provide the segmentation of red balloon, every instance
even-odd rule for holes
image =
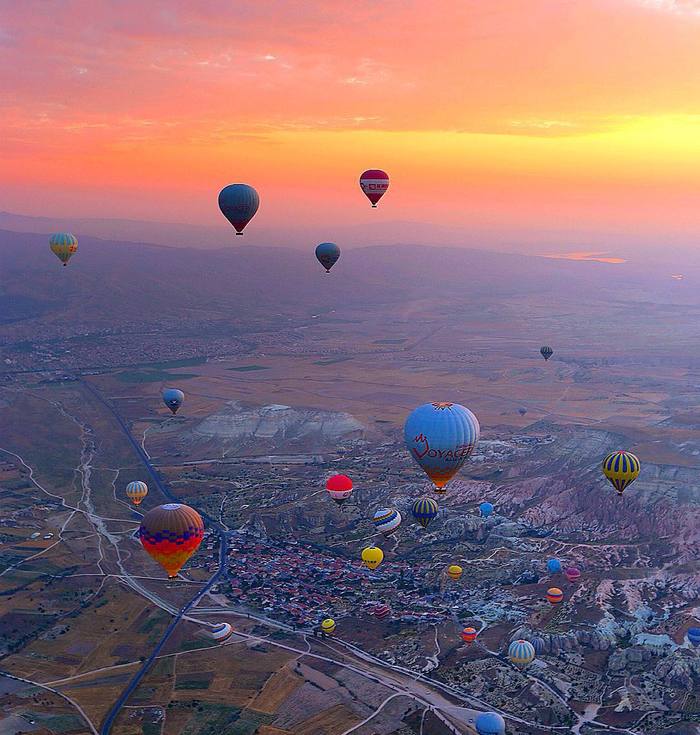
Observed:
[[[388,189],[389,185],[389,176],[383,170],[367,170],[360,176],[360,185],[363,192],[371,202],[373,207],[376,207],[378,202]]]
[[[326,483],[326,489],[329,495],[337,504],[341,505],[352,493],[353,484],[350,478],[342,474],[338,474],[329,478]]]

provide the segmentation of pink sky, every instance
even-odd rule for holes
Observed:
[[[399,0],[376,1],[178,2],[4,0],[0,5],[0,157],[4,163],[0,208],[33,215],[147,218],[217,225],[216,193],[226,183],[244,180],[259,189],[263,206],[250,227],[323,226],[325,236],[333,226],[395,221],[440,222],[462,228],[551,229],[691,236],[700,226],[700,0]],[[357,175],[367,167],[385,167],[393,182],[378,211],[373,213],[357,189]]]

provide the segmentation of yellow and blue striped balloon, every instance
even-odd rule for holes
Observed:
[[[637,479],[641,468],[639,459],[632,453],[621,450],[609,454],[603,461],[602,466],[603,473],[616,490],[619,495],[633,482]]]
[[[148,488],[145,482],[141,481],[131,481],[126,487],[126,496],[132,501],[133,505],[139,505],[148,493]]]
[[[391,508],[381,508],[374,513],[373,522],[377,530],[387,536],[393,533],[398,528],[401,523],[402,519],[401,515],[398,510]]]
[[[65,267],[68,261],[78,249],[78,242],[76,237],[69,233],[55,233],[50,236],[49,243],[51,251],[61,260]]]
[[[534,646],[528,641],[520,639],[512,642],[509,647],[508,652],[508,656],[511,662],[516,666],[520,668],[524,668],[532,662],[536,656]]]
[[[437,516],[439,508],[438,503],[432,498],[423,497],[418,499],[413,503],[411,511],[414,518],[420,523],[423,528],[427,528],[431,521]]]

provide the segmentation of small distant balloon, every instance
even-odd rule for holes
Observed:
[[[494,511],[494,507],[492,503],[485,501],[480,504],[479,508],[481,516],[487,518],[492,515]]]
[[[379,201],[389,188],[389,177],[384,171],[377,169],[372,170],[368,170],[361,174],[360,181],[360,186],[363,192],[371,203],[373,208],[376,208]]]
[[[241,183],[227,185],[221,190],[218,197],[218,202],[220,210],[236,231],[236,235],[242,235],[246,226],[255,215],[259,207],[259,197],[257,191],[249,185]]]
[[[420,498],[413,503],[411,511],[414,518],[420,523],[423,528],[427,528],[430,523],[438,514],[439,507],[437,502],[432,498],[427,498]]]
[[[624,490],[636,480],[640,472],[641,467],[639,459],[632,453],[621,450],[611,453],[603,460],[602,469],[604,474],[620,496]]]
[[[500,714],[493,712],[483,712],[478,715],[475,722],[475,727],[478,735],[505,735],[506,731],[505,721]]]
[[[695,646],[700,646],[700,627],[690,627],[687,632],[687,637],[690,643]]]
[[[393,508],[381,508],[374,513],[373,522],[376,529],[386,536],[393,534],[400,525],[402,520],[400,512]]]
[[[450,565],[447,570],[447,573],[450,579],[454,581],[458,581],[462,577],[463,573],[463,568],[458,565]]]
[[[341,506],[352,494],[353,486],[351,479],[347,476],[343,474],[335,474],[326,481],[326,487],[329,497]]]
[[[76,237],[69,233],[53,233],[49,239],[50,250],[57,256],[64,266],[66,266],[71,257],[78,250],[78,242]]]
[[[548,361],[553,354],[553,349],[549,346],[542,346],[540,350],[540,352],[545,361]]]
[[[524,668],[530,664],[535,658],[536,654],[533,645],[528,641],[520,639],[512,642],[509,647],[508,652],[508,657],[513,664],[519,668]]]
[[[340,248],[335,243],[329,242],[323,242],[316,247],[315,254],[317,259],[326,270],[327,273],[329,273],[334,264],[338,261],[341,253]]]
[[[461,635],[462,640],[466,643],[469,644],[473,643],[476,639],[478,634],[475,628],[471,627],[465,627],[462,632]]]
[[[131,501],[134,506],[139,506],[148,493],[148,488],[145,482],[141,481],[132,481],[126,485],[126,495]]]
[[[223,642],[230,638],[233,632],[231,624],[224,622],[216,624],[211,630],[209,635],[218,642]]]
[[[327,618],[322,621],[321,625],[321,629],[324,633],[329,634],[333,634],[336,629],[336,624],[334,620],[330,618]]]
[[[373,608],[373,614],[377,619],[382,620],[386,618],[391,614],[391,610],[389,606],[385,604],[379,604]]]
[[[556,587],[552,587],[547,590],[546,597],[547,601],[552,605],[556,605],[562,602],[564,595],[561,589]]]
[[[163,401],[173,414],[176,414],[178,410],[181,406],[184,400],[184,393],[177,389],[167,388],[162,391],[162,397]]]
[[[522,416],[526,415],[527,411],[528,410],[524,407],[520,407],[519,409],[518,407],[518,413]]]
[[[373,546],[363,548],[361,555],[362,563],[371,570],[375,570],[381,563],[384,557],[383,551],[379,547]]]
[[[569,582],[574,582],[578,580],[581,576],[580,570],[576,567],[568,567],[565,571],[565,576]]]
[[[550,573],[554,574],[558,573],[562,571],[562,565],[559,559],[552,558],[547,561],[547,568]]]

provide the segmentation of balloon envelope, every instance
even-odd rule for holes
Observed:
[[[575,567],[570,567],[565,570],[565,576],[569,582],[573,582],[579,579],[581,575],[581,573],[579,569]]]
[[[553,354],[553,350],[551,347],[547,346],[542,346],[540,350],[541,355],[542,355],[546,362]]]
[[[485,712],[478,715],[475,722],[475,725],[478,735],[505,735],[506,730],[505,721],[502,716],[494,712]]]
[[[450,578],[455,581],[460,579],[463,573],[462,567],[458,565],[452,565],[448,567],[447,573]]]
[[[700,627],[690,627],[687,632],[687,636],[690,643],[696,646],[700,646]]]
[[[59,258],[65,267],[69,260],[78,248],[78,242],[76,237],[69,233],[55,233],[50,236],[49,240],[50,250]]]
[[[476,639],[478,634],[475,628],[471,627],[465,627],[461,634],[462,640],[467,643],[471,643]]]
[[[132,481],[126,487],[126,495],[132,502],[134,506],[139,505],[146,496],[148,492],[148,488],[145,482],[139,481]]]
[[[321,626],[322,631],[328,634],[332,634],[336,628],[336,622],[332,619],[329,618],[322,621]]]
[[[235,229],[237,235],[242,235],[243,230],[256,213],[259,207],[259,196],[255,189],[247,184],[238,183],[228,185],[221,190],[218,197],[219,209]]]
[[[562,566],[561,562],[557,559],[552,558],[547,561],[547,568],[549,572],[553,574],[558,573],[562,571]]]
[[[562,602],[564,596],[562,590],[556,587],[548,588],[546,595],[546,598],[553,606]]]
[[[536,654],[533,645],[528,641],[520,639],[512,642],[509,647],[508,652],[508,657],[513,664],[519,667],[525,667],[534,660]]]
[[[439,508],[437,502],[431,498],[420,498],[413,503],[411,510],[413,516],[425,529],[433,519],[437,516]]]
[[[380,620],[383,620],[391,614],[391,608],[385,604],[378,604],[373,610],[373,615]]]
[[[641,469],[639,459],[632,453],[621,450],[609,454],[603,461],[602,466],[603,473],[616,490],[620,496],[625,489],[637,479]]]
[[[152,509],[143,518],[138,534],[143,546],[150,556],[162,566],[171,578],[176,576],[182,567],[198,548],[204,536],[204,525],[201,517],[197,511],[186,505],[178,503],[169,503]]]
[[[335,243],[325,242],[318,245],[315,250],[315,255],[318,260],[326,270],[327,273],[339,259],[341,252],[339,247]]]
[[[381,508],[374,513],[373,522],[376,529],[385,535],[390,535],[398,528],[401,523],[402,519],[401,515],[398,510],[391,508]]]
[[[345,475],[341,474],[337,474],[329,478],[326,482],[326,489],[330,497],[339,505],[343,503],[352,493],[353,485],[351,479]]]
[[[360,186],[364,194],[370,201],[373,208],[376,207],[378,202],[388,189],[389,185],[389,176],[382,170],[377,169],[373,170],[368,170],[362,173],[360,177]]]
[[[383,551],[379,548],[375,546],[363,548],[361,555],[362,561],[365,566],[371,570],[376,569],[382,561],[384,557]]]
[[[477,418],[470,410],[459,404],[447,402],[434,402],[424,404],[415,409],[408,417],[404,426],[404,437],[406,446],[412,457],[428,476],[440,492],[459,470],[470,456],[479,438],[480,430]]]
[[[483,517],[488,517],[493,514],[494,509],[494,505],[489,502],[482,502],[479,507],[480,512]]]
[[[168,388],[163,390],[162,395],[163,403],[171,410],[173,414],[176,414],[184,400],[184,393],[178,389]]]

